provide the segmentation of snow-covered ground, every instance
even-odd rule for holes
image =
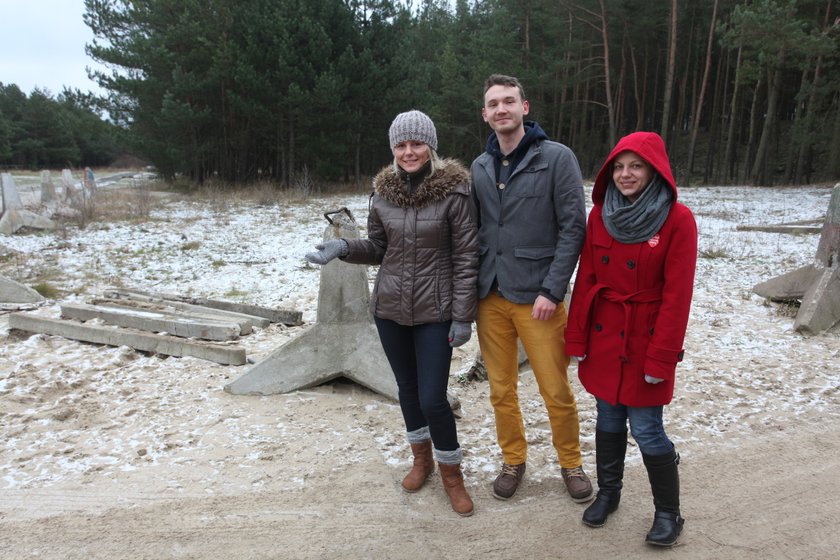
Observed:
[[[7,498],[0,509],[29,517],[70,509],[99,509],[124,500],[239,492],[261,488],[294,465],[284,484],[303,487],[316,470],[315,461],[358,462],[377,455],[387,464],[408,462],[398,406],[364,389],[340,384],[284,395],[240,398],[223,392],[223,386],[241,375],[246,366],[223,366],[196,359],[144,355],[131,349],[101,347],[50,336],[13,334],[0,316],[0,486]],[[734,446],[767,430],[793,430],[799,422],[836,422],[840,413],[840,335],[831,333],[808,337],[794,332],[790,308],[767,303],[751,291],[754,284],[812,262],[820,236],[736,231],[740,224],[771,224],[824,219],[832,188],[814,186],[793,188],[705,187],[682,189],[679,198],[695,212],[700,234],[697,279],[684,362],[679,366],[676,397],[666,414],[667,427],[685,457],[713,446]],[[56,301],[49,301],[37,312],[58,316],[58,301],[82,301],[114,286],[212,298],[301,310],[305,324],[315,321],[320,268],[308,265],[302,256],[325,234],[324,212],[347,206],[363,229],[369,196],[362,193],[296,200],[283,196],[267,206],[234,198],[209,201],[172,197],[156,203],[149,220],[90,223],[82,230],[70,224],[54,232],[27,232],[0,238],[0,274],[28,285],[45,280],[60,291]],[[456,352],[451,388],[462,402],[464,416],[458,423],[469,484],[488,484],[500,463],[486,383],[461,380],[477,349],[474,340]],[[531,375],[522,374],[522,401],[530,441],[529,478],[560,477],[544,411]],[[274,325],[241,339],[251,359],[258,360],[305,328]],[[586,469],[594,472],[594,404],[579,385],[573,366],[569,372],[578,395]],[[28,508],[25,497],[45,491],[64,498]]]

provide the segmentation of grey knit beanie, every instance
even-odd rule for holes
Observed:
[[[390,126],[389,133],[390,146],[392,151],[397,144],[410,140],[422,141],[436,151],[437,149],[437,139],[435,126],[430,117],[418,110],[412,110],[397,115]]]

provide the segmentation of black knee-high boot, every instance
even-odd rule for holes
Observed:
[[[596,460],[598,492],[594,502],[585,510],[582,519],[584,524],[591,527],[600,527],[604,525],[609,515],[617,509],[623,484],[624,465],[627,443],[627,432],[613,433],[596,430]]]
[[[675,544],[684,524],[684,519],[680,516],[679,477],[678,473],[679,455],[673,450],[663,455],[650,455],[642,454],[645,465],[647,469],[652,492],[655,509],[655,514],[653,524],[646,537],[646,543],[655,546],[671,546]]]

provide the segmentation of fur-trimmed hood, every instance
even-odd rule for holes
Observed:
[[[433,175],[426,177],[414,192],[409,193],[407,176],[403,174],[394,172],[393,165],[386,166],[373,179],[374,192],[381,197],[394,205],[404,208],[411,206],[419,208],[444,199],[454,191],[459,191],[463,194],[468,194],[469,174],[468,170],[456,159],[449,158],[443,159]]]
[[[428,177],[429,167],[411,177],[388,167],[379,172],[374,181],[375,190],[370,200],[367,224],[367,238],[344,239],[348,245],[348,252],[343,258],[345,262],[379,266],[370,299],[372,316],[409,326],[453,320],[469,322],[475,319],[477,305],[476,282],[479,249],[476,224],[469,195],[469,176],[465,168],[455,160],[443,160],[434,174]]]

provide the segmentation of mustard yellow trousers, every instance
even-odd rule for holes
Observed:
[[[567,370],[570,360],[565,354],[564,332],[567,319],[565,304],[559,304],[553,317],[546,321],[534,320],[531,315],[533,305],[512,303],[493,292],[478,302],[477,333],[481,351],[487,370],[490,389],[490,399],[494,409],[497,435],[505,463],[515,465],[523,463],[527,460],[527,445],[524,425],[518,397],[518,340],[521,339],[547,410],[552,433],[552,442],[557,452],[560,464],[563,468],[574,468],[582,465],[579,435],[579,421],[575,398],[568,379]]]

